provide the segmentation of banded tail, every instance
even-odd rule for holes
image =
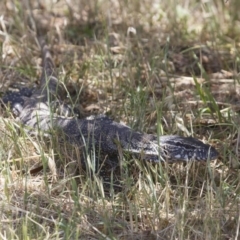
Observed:
[[[49,97],[50,96],[55,98],[59,89],[60,86],[58,85],[60,84],[55,71],[55,68],[50,51],[48,46],[43,38],[39,38],[38,40],[41,47],[42,57],[43,60],[42,65],[43,69],[42,70],[42,74],[40,80],[40,87],[42,91],[42,94],[50,100],[49,101],[50,103],[53,99],[49,99]]]

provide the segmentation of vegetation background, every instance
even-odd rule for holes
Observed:
[[[123,172],[122,191],[118,192],[112,187],[106,192],[100,179],[96,176],[83,175],[75,176],[74,171],[77,151],[72,155],[63,147],[59,147],[54,139],[48,140],[28,135],[5,108],[0,108],[0,239],[7,239],[239,239],[240,217],[239,134],[240,87],[239,83],[240,57],[240,1],[236,0],[170,0],[166,1],[154,0],[81,0],[1,0],[0,5],[0,64],[1,95],[17,85],[35,87],[38,83],[41,67],[40,49],[37,44],[34,30],[29,27],[34,19],[46,32],[60,79],[66,86],[66,101],[79,109],[83,116],[101,113],[107,114],[117,121],[122,121],[136,130],[158,134],[176,134],[196,137],[216,147],[221,154],[216,161],[204,163],[143,165],[136,159],[130,160],[135,162],[134,166],[126,165]],[[38,171],[39,166],[43,166],[43,170]]]

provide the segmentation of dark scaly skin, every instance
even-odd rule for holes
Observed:
[[[114,165],[118,165],[118,159],[119,151],[127,152],[139,158],[155,162],[164,161],[172,162],[196,160],[203,161],[216,159],[218,155],[217,151],[212,147],[192,137],[182,137],[173,135],[159,136],[137,132],[125,125],[115,122],[104,115],[92,116],[82,119],[76,117],[68,118],[56,114],[51,111],[51,102],[54,102],[61,88],[59,81],[54,70],[54,65],[49,51],[47,46],[43,40],[39,40],[42,49],[43,61],[43,69],[40,84],[40,88],[34,92],[31,96],[21,101],[21,110],[18,118],[22,124],[34,129],[39,129],[43,131],[56,128],[61,129],[64,138],[72,144],[76,145],[80,148],[84,147],[88,151],[94,149],[99,151],[102,156],[109,156]]]

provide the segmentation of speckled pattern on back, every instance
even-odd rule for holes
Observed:
[[[29,88],[24,87],[19,90],[20,91],[14,92],[7,92],[3,98],[2,99],[3,103],[8,104],[10,104],[10,107],[15,115],[18,116],[22,110],[23,109],[25,97],[31,97],[33,90]]]
[[[218,152],[211,146],[191,137],[182,137],[173,135],[165,136],[159,136],[137,132],[125,125],[118,123],[103,115],[93,116],[81,119],[79,119],[75,116],[71,117],[61,116],[51,111],[51,102],[56,101],[56,97],[61,88],[61,86],[56,76],[53,63],[48,48],[41,39],[39,44],[42,46],[43,62],[43,71],[40,82],[40,88],[30,92],[26,89],[22,90],[18,93],[7,93],[2,100],[6,103],[9,102],[12,109],[17,108],[19,113],[18,116],[22,124],[34,129],[40,129],[43,131],[56,128],[61,129],[62,137],[72,144],[77,145],[79,149],[94,150],[101,153],[100,156],[108,156],[112,166],[119,164],[119,151],[128,153],[140,159],[156,162],[163,161],[173,162],[194,160],[201,161],[212,160],[218,157]]]

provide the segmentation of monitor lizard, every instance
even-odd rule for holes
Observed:
[[[134,155],[135,157],[154,162],[159,162],[166,161],[172,163],[176,162],[201,161],[212,160],[218,158],[218,153],[215,148],[193,137],[185,137],[174,135],[167,135],[159,136],[152,134],[148,134],[135,131],[126,125],[117,122],[104,115],[100,115],[83,118],[79,118],[73,114],[71,117],[57,114],[53,109],[53,106],[63,106],[63,109],[67,111],[72,108],[60,103],[57,96],[61,90],[61,85],[58,79],[50,52],[48,46],[43,38],[39,38],[39,43],[41,48],[43,63],[42,75],[41,75],[39,88],[31,91],[25,88],[16,93],[7,93],[3,98],[3,102],[6,104],[10,103],[10,106],[20,122],[29,129],[39,129],[45,132],[49,130],[57,128],[61,130],[62,137],[70,143],[82,149],[85,148],[87,153],[92,150],[101,152],[101,156],[108,156],[111,161],[111,165],[115,166],[119,164],[118,158],[120,149],[124,152]]]

